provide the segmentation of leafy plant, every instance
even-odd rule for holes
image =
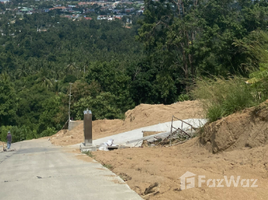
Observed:
[[[57,132],[55,128],[53,127],[47,127],[47,129],[43,131],[40,135],[41,137],[50,136],[56,133]]]
[[[181,102],[190,100],[190,96],[187,94],[180,94],[178,98],[178,102],[179,100]]]

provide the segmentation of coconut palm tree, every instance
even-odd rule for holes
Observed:
[[[51,70],[46,69],[48,68],[42,67],[40,70],[39,74],[38,72],[39,77],[37,78],[35,82],[41,86],[42,87],[48,88],[52,88],[53,86],[53,82],[49,77],[49,73],[47,72]]]

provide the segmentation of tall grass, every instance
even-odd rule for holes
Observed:
[[[256,105],[262,101],[259,97],[257,88],[245,83],[247,79],[239,77],[234,77],[226,79],[221,77],[214,77],[210,79],[199,79],[196,84],[196,87],[192,90],[192,94],[195,99],[199,99],[202,101],[206,115],[210,122],[215,121],[223,117],[231,114],[237,111]]]

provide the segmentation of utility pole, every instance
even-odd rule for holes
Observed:
[[[68,83],[70,84],[70,88],[69,99],[69,109],[68,113],[69,117],[68,124],[68,130],[70,130],[70,111],[71,99],[71,95],[72,97],[71,92],[71,88],[73,83]]]

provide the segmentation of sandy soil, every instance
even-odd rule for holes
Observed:
[[[201,140],[202,144],[206,145],[206,148],[212,152],[215,153],[223,151],[230,151],[236,149],[240,149],[246,147],[250,148],[257,147],[268,144],[268,100],[261,104],[257,107],[248,108],[240,112],[235,113],[229,116],[212,123],[208,124],[205,126],[201,135]]]
[[[94,159],[107,166],[124,180],[125,180],[130,187],[145,199],[168,199],[172,200],[176,199],[233,200],[233,199],[242,200],[246,199],[253,200],[266,200],[268,196],[268,107],[268,101],[255,108],[251,108],[234,114],[213,123],[207,125],[203,128],[199,138],[195,138],[185,143],[170,147],[146,147],[140,148],[122,149],[106,152],[101,151],[93,152]],[[172,114],[182,119],[193,118],[200,118],[202,110],[197,102],[182,102],[184,103],[173,104],[169,106],[159,105],[147,105],[143,104],[138,106],[134,109],[127,112],[125,120],[100,120],[93,122],[94,131],[93,129],[94,139],[130,130],[163,122],[170,121]],[[54,144],[74,144],[82,141],[82,135],[83,125],[81,125],[69,132],[56,134],[50,138]],[[181,190],[181,184],[180,177],[188,171],[195,174],[195,187],[189,189]],[[232,175],[235,181],[239,178],[239,183],[237,187],[232,183],[229,188],[224,177],[229,181]],[[204,176],[205,183],[198,187],[198,176]],[[86,161],[91,161],[93,159],[78,155],[77,159],[82,159]],[[223,187],[213,187],[213,180],[209,182],[209,179],[215,179],[215,186],[218,186],[220,180],[224,180],[219,184]],[[246,179],[242,183],[241,179]]]
[[[145,199],[215,199],[219,200],[248,199],[268,199],[268,112],[268,100],[258,107],[247,109],[207,125],[202,129],[200,137],[191,140],[183,144],[171,147],[148,147],[117,150],[109,152],[92,152],[96,160],[111,167],[114,172],[125,180],[131,188],[139,194]],[[188,171],[195,174],[196,184],[194,188],[181,190],[180,177]],[[207,186],[214,184],[212,182],[208,184],[203,182],[200,188],[197,184],[198,180],[197,175],[205,175],[205,180],[212,179],[216,179],[215,184],[218,185],[217,179],[224,179],[220,188]],[[229,180],[232,175],[236,181],[240,175],[240,181],[238,187],[232,185],[228,188],[224,176]],[[155,187],[148,194],[148,188],[155,184]],[[251,187],[255,179],[257,187]],[[246,180],[241,183],[242,178]]]
[[[139,194],[145,199],[202,199],[206,200],[211,199],[224,200],[243,199],[267,199],[268,195],[268,146],[261,147],[250,149],[237,150],[229,152],[225,152],[218,154],[212,154],[199,144],[198,139],[193,139],[184,144],[172,147],[152,147],[129,149],[124,149],[107,152],[98,151],[93,153],[96,160],[112,167],[112,171],[123,178],[131,188]],[[258,179],[257,184],[257,188],[234,186],[229,187],[223,182],[224,187],[220,188],[208,187],[205,182],[199,187],[180,191],[180,177],[188,171],[197,175],[202,175],[207,176],[205,180],[212,179],[224,179],[224,175],[229,179],[232,175],[236,178],[241,175],[241,179]],[[159,185],[154,188],[152,192],[146,195],[144,190],[154,183]],[[252,183],[250,180],[250,187]]]
[[[203,118],[202,107],[198,101],[187,101],[183,102],[180,102],[169,105],[158,104],[156,105],[141,104],[133,109],[126,112],[124,120],[99,120],[93,121],[93,139],[96,139],[116,134],[121,133],[139,128],[157,124],[171,121],[173,115],[180,119],[199,118]],[[50,137],[51,144],[63,146],[75,144],[83,142],[83,123],[82,123],[70,131],[64,130],[60,131],[56,134]]]

